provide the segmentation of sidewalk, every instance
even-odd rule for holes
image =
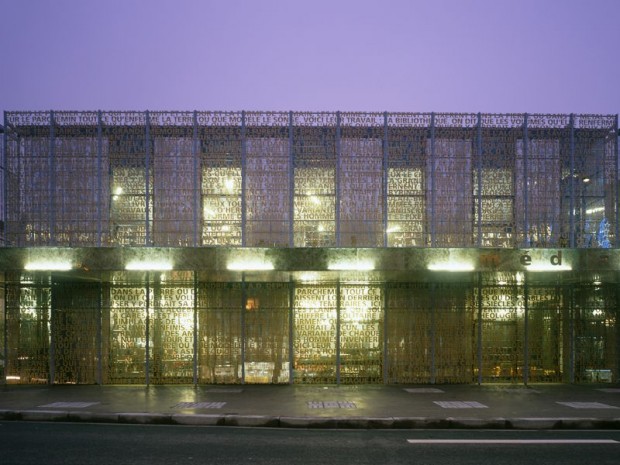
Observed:
[[[387,386],[365,385],[355,386],[245,385],[181,386],[70,386],[60,385],[22,386],[12,385],[0,387],[0,420],[37,421],[66,421],[262,427],[331,428],[461,428],[528,429],[620,429],[620,385],[548,385],[518,385],[451,385]]]

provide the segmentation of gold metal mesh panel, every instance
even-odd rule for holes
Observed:
[[[100,329],[100,287],[98,283],[76,283],[57,281],[52,284],[52,341],[54,377],[53,383],[62,384],[93,384],[97,382],[98,350],[97,340]]]
[[[198,283],[198,345],[199,382],[204,383],[226,383],[233,384],[242,382],[242,361],[243,328],[242,321],[244,308],[242,283]]]
[[[295,383],[316,383],[323,384],[336,383],[336,344],[338,311],[337,306],[337,287],[333,285],[309,285],[296,285],[294,293],[294,365]]]
[[[245,310],[244,325],[245,349],[244,374],[246,383],[288,383],[290,375],[289,352],[289,283],[256,283],[250,282],[245,285]]]
[[[17,282],[7,283],[6,292],[6,321],[7,339],[6,378],[8,383],[36,384],[49,382],[50,334],[50,323],[51,289],[49,283],[35,283],[32,276],[22,276],[22,283],[17,276]]]
[[[108,365],[107,376],[110,383],[130,384],[146,382],[145,362],[146,358],[146,316],[147,294],[146,286],[116,284],[109,289],[110,295],[109,299],[110,311],[109,326]],[[149,300],[153,299],[151,293]]]
[[[377,285],[340,285],[340,382],[344,384],[351,383],[381,383],[383,378],[382,368],[383,364],[383,295],[381,287]]]

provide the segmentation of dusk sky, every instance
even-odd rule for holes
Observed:
[[[259,110],[457,112],[599,113],[612,114],[620,113],[620,0],[273,0],[19,0],[0,0],[0,67],[0,110]]]

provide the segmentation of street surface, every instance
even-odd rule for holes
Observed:
[[[315,430],[275,428],[234,428],[74,423],[0,422],[0,461],[3,465],[56,464],[102,465],[179,464],[329,464],[395,464],[454,465],[491,463],[495,465],[549,464],[580,465],[587,463],[618,465],[620,455],[620,431],[592,431],[436,430]]]

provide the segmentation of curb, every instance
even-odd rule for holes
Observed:
[[[0,410],[0,421],[66,422],[115,423],[119,424],[209,426],[324,429],[514,429],[518,430],[531,429],[544,430],[573,429],[620,429],[620,418],[605,419],[576,417],[504,418],[449,417],[445,418],[417,417],[322,417],[247,415],[181,414],[172,414],[137,412],[109,413],[58,410]]]

